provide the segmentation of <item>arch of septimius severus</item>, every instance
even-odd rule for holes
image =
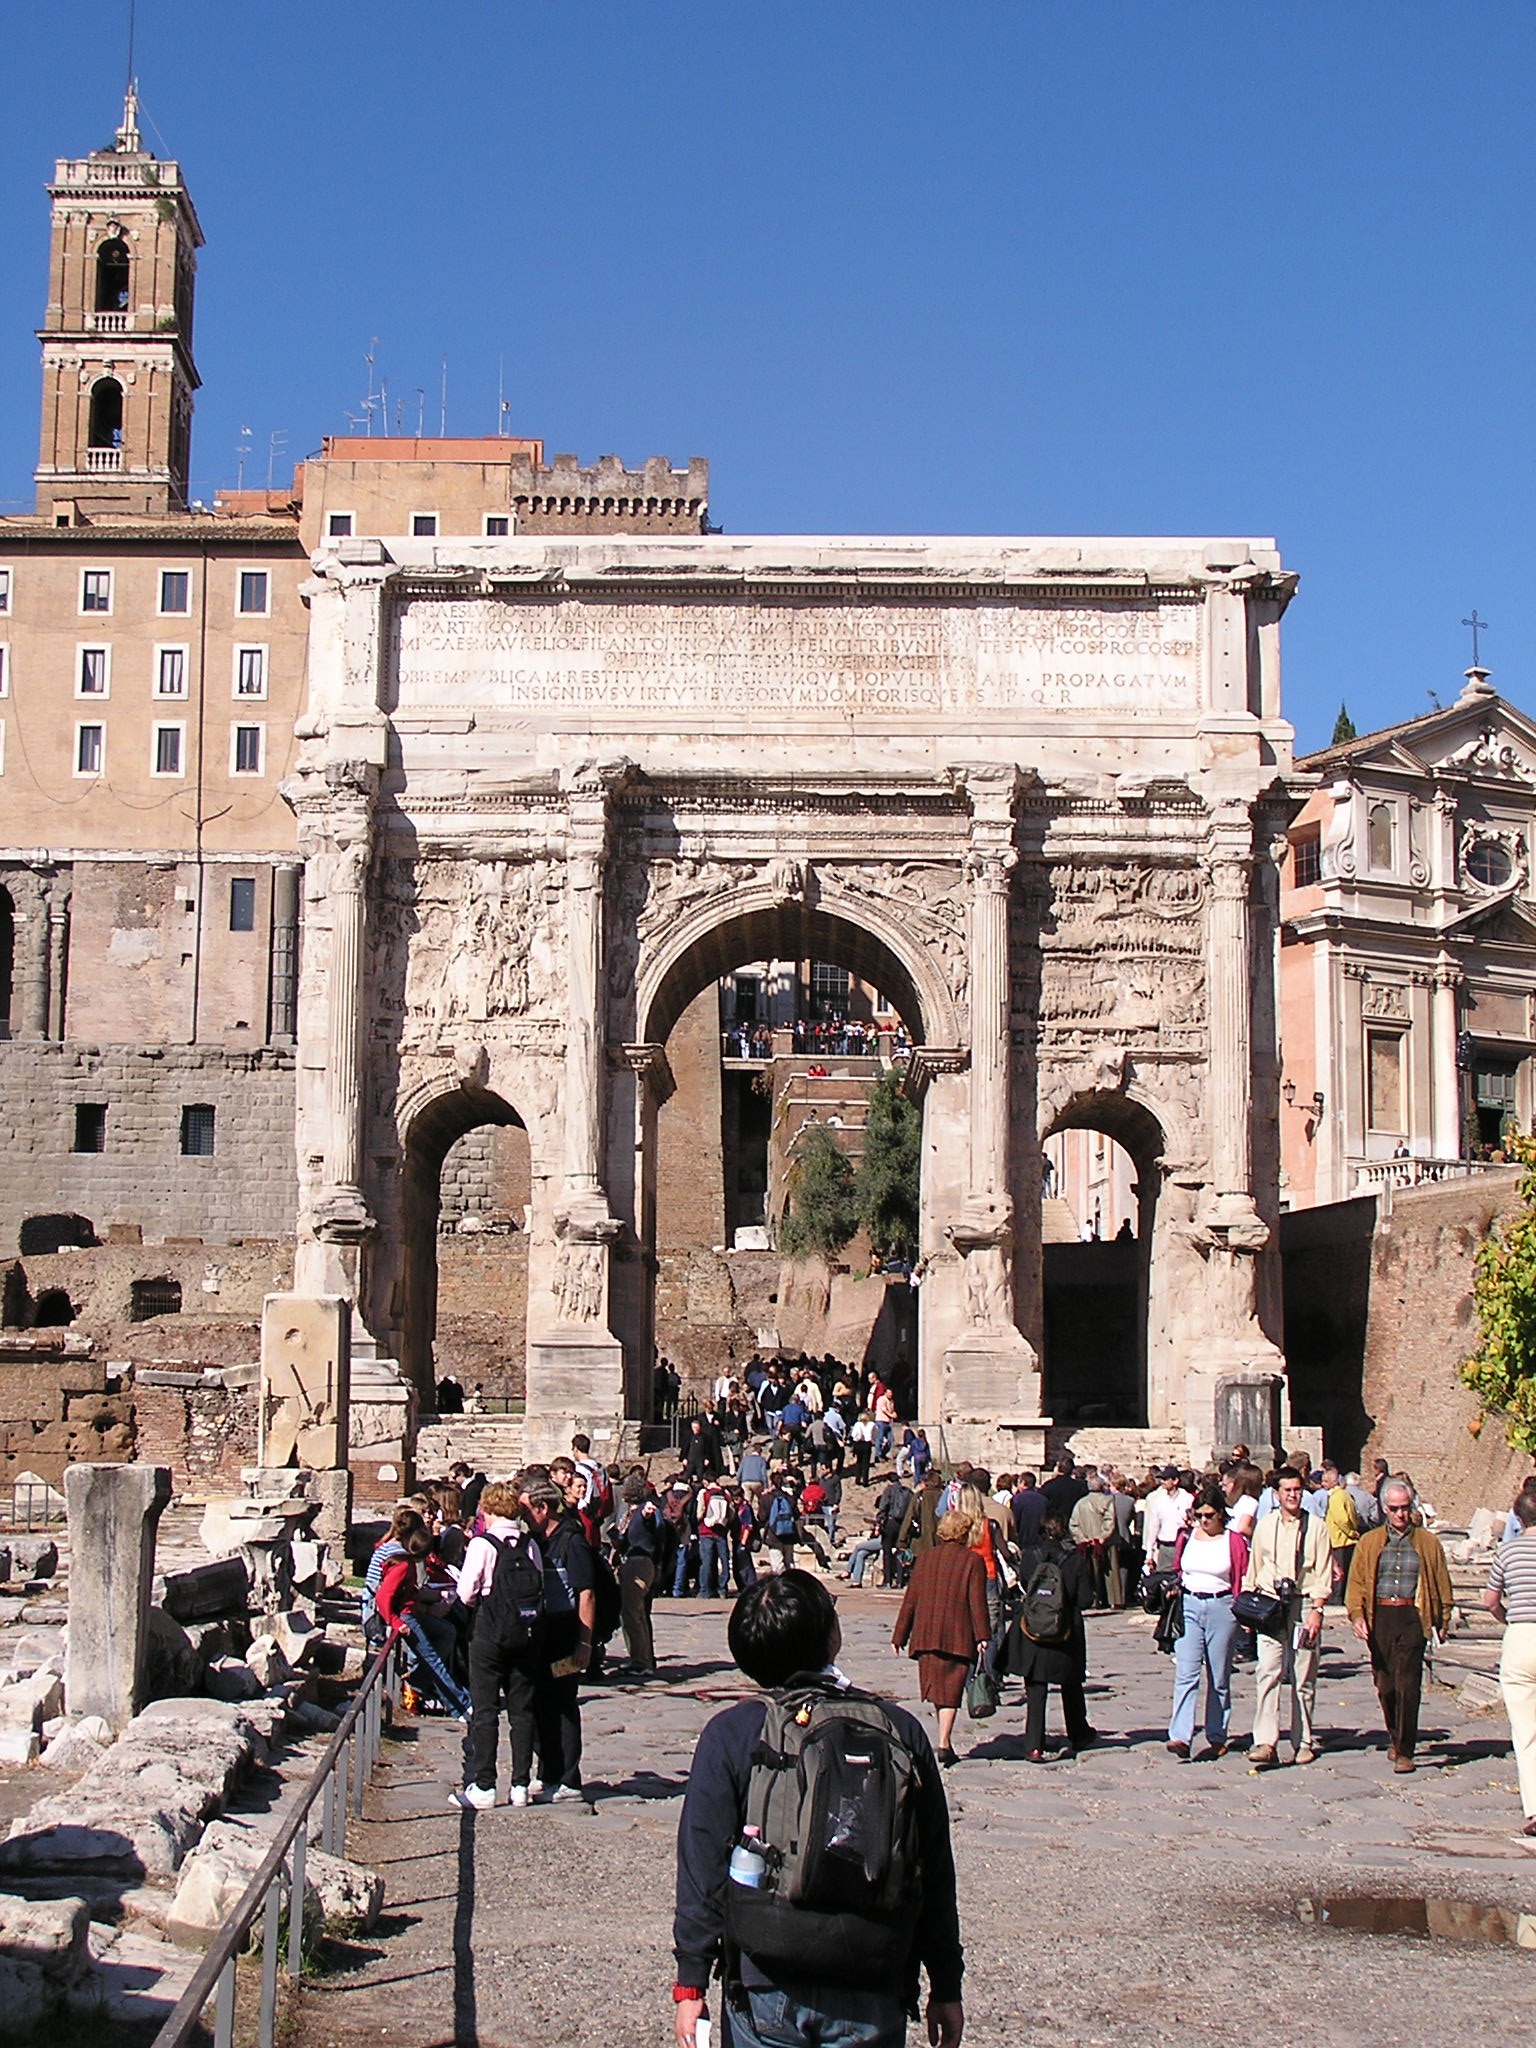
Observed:
[[[1275,850],[1296,802],[1279,693],[1279,621],[1295,585],[1269,542],[709,539],[336,543],[314,563],[309,709],[288,784],[308,863],[299,1027],[299,1290],[351,1299],[356,1346],[430,1385],[438,1172],[448,1145],[477,1124],[521,1122],[530,1146],[527,1445],[534,1455],[646,1411],[652,1377],[657,1107],[670,1089],[665,1041],[686,1004],[724,972],[763,957],[835,959],[893,997],[916,1042],[906,1083],[923,1116],[919,1408],[950,1450],[1020,1463],[1042,1451],[1041,1142],[1056,1129],[1089,1124],[1124,1143],[1139,1169],[1146,1426],[1203,1454],[1238,1433],[1260,1441],[1286,1421],[1276,1265]]]

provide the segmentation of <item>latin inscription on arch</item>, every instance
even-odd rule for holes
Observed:
[[[397,702],[403,711],[491,706],[549,723],[638,725],[730,710],[736,723],[782,729],[784,721],[841,722],[851,717],[895,724],[1065,715],[1122,717],[1191,712],[1199,700],[1201,608],[1193,603],[1117,601],[1072,604],[945,601],[910,606],[775,602],[756,604],[641,602],[571,599],[535,604],[497,599],[411,600],[398,619]]]

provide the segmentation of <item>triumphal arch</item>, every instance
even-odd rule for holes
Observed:
[[[309,708],[286,789],[306,853],[297,1122],[299,1291],[346,1295],[369,1369],[430,1385],[438,1174],[447,1147],[475,1125],[522,1123],[530,1149],[527,1444],[531,1455],[647,1412],[653,1354],[657,1110],[670,1086],[665,1042],[685,1006],[723,973],[759,958],[834,959],[891,996],[915,1040],[905,1085],[923,1113],[918,1406],[951,1452],[1022,1461],[1043,1449],[1042,1143],[1053,1131],[1089,1124],[1125,1144],[1138,1166],[1146,1430],[1203,1455],[1236,1432],[1261,1441],[1286,1421],[1276,1265],[1275,861],[1296,797],[1279,697],[1279,621],[1295,586],[1270,542],[707,538],[337,542],[314,559]]]

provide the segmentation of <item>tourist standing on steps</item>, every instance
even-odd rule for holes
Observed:
[[[519,1496],[511,1483],[492,1482],[481,1497],[485,1531],[471,1540],[459,1578],[460,1597],[474,1617],[469,1653],[471,1717],[472,1778],[457,1796],[457,1803],[481,1810],[495,1806],[498,1724],[503,1703],[507,1714],[511,1755],[510,1805],[524,1807],[528,1805],[535,1736],[534,1697],[543,1663],[544,1561],[519,1513]]]
[[[1175,1685],[1167,1748],[1184,1762],[1191,1756],[1201,1675],[1205,1680],[1204,1730],[1212,1759],[1222,1757],[1228,1749],[1231,1705],[1231,1674],[1238,1632],[1232,1606],[1249,1566],[1246,1540],[1227,1527],[1227,1511],[1218,1488],[1213,1487],[1196,1502],[1192,1527],[1177,1540],[1173,1565],[1179,1572],[1183,1598],[1183,1631],[1175,1645]]]
[[[1536,1838],[1536,1489],[1528,1484],[1517,1497],[1512,1510],[1519,1533],[1503,1543],[1494,1558],[1483,1603],[1505,1626],[1499,1673],[1501,1689],[1510,1724],[1524,1818],[1523,1835]]]
[[[946,1767],[959,1761],[953,1746],[954,1729],[968,1674],[989,1644],[990,1630],[986,1598],[986,1569],[980,1553],[970,1547],[972,1519],[963,1509],[954,1509],[939,1520],[935,1545],[917,1557],[891,1639],[896,1652],[905,1649],[918,1661],[921,1698],[935,1707],[938,1730],[938,1758]]]
[[[1385,1478],[1380,1489],[1384,1525],[1367,1531],[1357,1544],[1346,1594],[1347,1609],[1357,1638],[1369,1645],[1373,1673],[1389,1738],[1389,1755],[1398,1774],[1414,1771],[1425,1652],[1433,1635],[1443,1633],[1452,1607],[1452,1589],[1443,1547],[1427,1529],[1413,1526],[1414,1489],[1411,1481],[1401,1475]]]
[[[1303,1475],[1288,1467],[1276,1477],[1277,1511],[1256,1525],[1244,1587],[1287,1599],[1283,1631],[1276,1636],[1259,1632],[1255,1711],[1250,1763],[1259,1769],[1275,1764],[1278,1755],[1280,1696],[1287,1683],[1291,1693],[1291,1739],[1296,1763],[1303,1766],[1315,1760],[1314,1720],[1319,1648],[1325,1606],[1331,1591],[1333,1560],[1327,1523],[1303,1510]]]

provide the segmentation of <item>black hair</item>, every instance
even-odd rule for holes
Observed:
[[[834,1603],[822,1583],[806,1571],[794,1569],[761,1579],[741,1595],[733,1607],[728,1627],[728,1645],[736,1665],[757,1684],[767,1689],[783,1685],[799,1673],[820,1671],[828,1662],[836,1620]]]

